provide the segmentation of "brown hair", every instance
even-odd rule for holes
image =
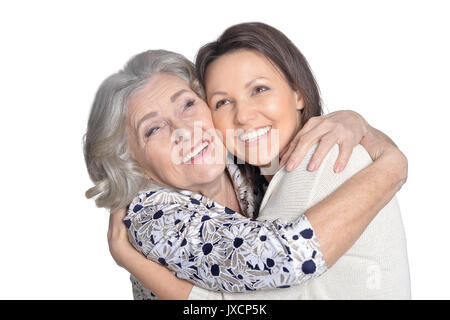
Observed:
[[[298,91],[303,97],[305,106],[302,112],[301,126],[312,117],[322,115],[322,108],[320,94],[318,86],[307,61],[297,47],[280,31],[270,26],[263,23],[254,22],[234,25],[225,30],[217,40],[209,43],[200,48],[196,58],[196,64],[197,75],[202,85],[205,86],[205,76],[206,70],[209,64],[219,57],[233,51],[244,49],[255,50],[262,54],[272,62],[283,74],[293,90]]]

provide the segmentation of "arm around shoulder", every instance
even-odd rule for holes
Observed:
[[[394,196],[406,180],[407,170],[407,161],[403,154],[395,147],[387,146],[370,145],[370,140],[366,142],[369,147],[368,152],[374,160],[372,164],[368,156],[360,146],[356,147],[347,167],[343,172],[336,174],[332,169],[337,150],[335,146],[318,173],[317,187],[322,191],[322,196],[311,200],[311,206],[305,213],[315,231],[328,267],[330,267],[353,245],[376,215]]]

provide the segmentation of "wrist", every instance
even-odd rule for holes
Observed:
[[[362,115],[355,111],[351,110],[348,110],[351,112],[356,116],[359,121],[360,122],[363,134],[363,136],[367,135],[370,131],[372,127],[369,124]]]
[[[391,138],[381,131],[373,127],[368,124],[368,130],[367,134],[372,136],[380,141],[384,142],[396,148],[398,148],[397,146]]]
[[[374,162],[382,156],[389,156],[396,157],[400,158],[399,151],[396,145],[392,141],[392,140],[380,131],[374,128],[369,125],[369,129],[363,138],[360,143],[369,153]]]
[[[132,247],[130,243],[123,243],[123,239],[118,241],[112,241],[110,244],[110,252],[117,265],[129,271],[129,267],[128,263],[138,258],[142,255]]]

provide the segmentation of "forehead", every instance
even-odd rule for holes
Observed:
[[[170,104],[170,97],[176,92],[182,89],[192,91],[184,79],[169,73],[157,73],[141,88],[132,94],[129,100],[129,109],[135,110],[136,109],[157,107],[157,106]]]
[[[248,50],[244,49],[228,53],[216,59],[208,66],[205,77],[205,83],[206,87],[210,88],[222,85],[227,83],[232,84],[237,84],[236,81],[243,82],[248,80],[248,78],[255,77],[280,78],[281,74],[277,67],[266,57],[262,54],[254,50]]]

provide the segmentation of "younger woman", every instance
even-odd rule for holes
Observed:
[[[215,126],[223,135],[227,130],[242,131],[241,135],[230,137],[235,141],[227,141],[227,146],[233,146],[232,152],[250,164],[261,167],[268,165],[290,142],[306,121],[312,116],[321,114],[319,92],[305,59],[295,46],[278,30],[260,23],[246,23],[231,27],[215,42],[205,45],[198,53],[196,63],[201,81],[204,85],[208,104],[211,108]],[[393,199],[377,216],[357,242],[353,245],[354,238],[347,232],[352,224],[336,225],[328,231],[348,236],[348,247],[342,249],[343,256],[326,262],[328,266],[334,265],[326,274],[303,285],[275,292],[260,292],[250,295],[232,295],[233,298],[323,299],[327,298],[338,299],[350,298],[357,299],[410,299],[409,271],[404,230],[397,201]],[[299,168],[292,172],[282,169],[274,176],[269,174],[265,176],[270,183],[262,203],[258,219],[277,219],[293,221],[306,212],[320,201],[328,197],[325,201],[333,199],[334,191],[347,180],[372,162],[365,149],[360,146],[356,147],[345,170],[337,175],[332,170],[341,145],[336,144],[328,154],[319,170],[310,172],[305,168],[315,148],[311,149]],[[334,222],[322,217],[316,221],[312,216],[310,220],[317,234],[324,256],[327,256],[328,239],[320,229],[322,224],[329,226]],[[342,211],[337,204],[329,215]],[[274,129],[279,133],[276,142],[271,134]],[[354,206],[360,205],[354,197]],[[361,189],[368,187],[361,182]],[[249,156],[256,153],[258,158]],[[256,136],[247,132],[257,132]],[[313,162],[310,167],[316,167]]]

